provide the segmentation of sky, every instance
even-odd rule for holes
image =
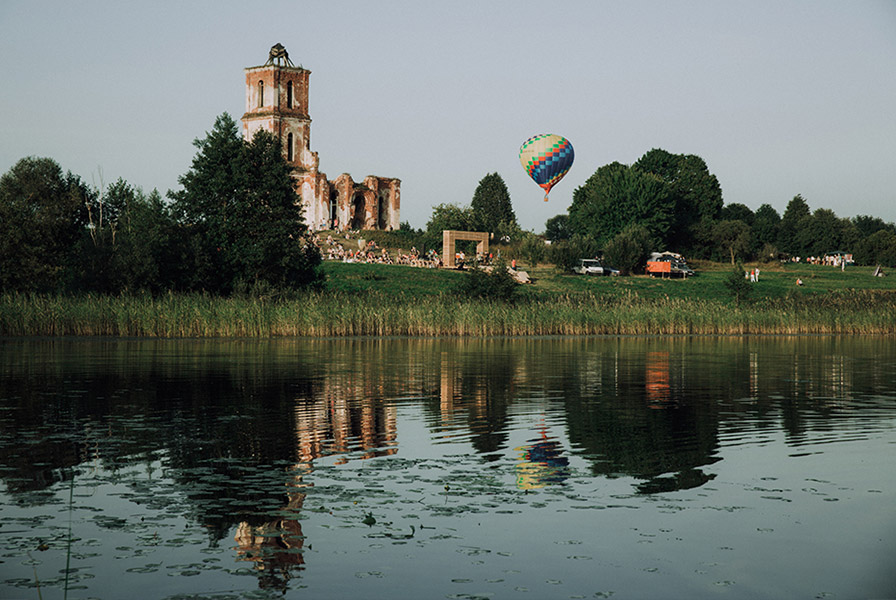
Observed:
[[[800,193],[812,209],[829,208],[842,218],[865,214],[896,222],[896,0],[726,2],[710,1],[645,2],[573,1],[354,1],[324,0],[247,2],[158,0],[154,2],[4,0],[0,2],[0,174],[26,156],[50,157],[94,186],[122,178],[146,191],[177,189],[195,154],[194,139],[204,137],[224,111],[238,120],[245,111],[244,68],[264,64],[271,46],[282,42],[294,63],[310,70],[311,149],[319,153],[321,170],[331,179],[346,171],[357,181],[368,175],[401,178],[401,220],[423,228],[438,203],[468,205],[483,176],[497,171],[506,182],[521,227],[542,233],[546,219],[567,211],[575,189],[600,167],[615,161],[630,165],[652,148],[701,156],[720,182],[725,203],[742,203],[754,210],[766,202],[782,213],[792,197]],[[575,164],[547,201],[519,164],[519,145],[536,133],[559,133],[575,147]]]

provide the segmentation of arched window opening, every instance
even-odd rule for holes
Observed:
[[[350,228],[353,229],[359,230],[364,228],[365,220],[365,200],[363,194],[356,194],[353,199],[352,204],[352,215]]]
[[[330,221],[334,230],[338,228],[337,215],[337,190],[331,188],[330,195]]]
[[[258,108],[264,107],[264,84],[263,80],[258,82],[257,99],[258,103],[257,104]]]
[[[381,194],[378,199],[377,206],[377,228],[381,230],[386,230],[388,222],[388,201],[385,194]]]
[[[293,82],[287,82],[287,108],[293,108]]]
[[[290,162],[294,161],[293,154],[294,156],[293,146],[294,148],[293,141],[293,134],[289,133],[287,137],[287,161]]]

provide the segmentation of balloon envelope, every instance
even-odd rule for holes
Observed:
[[[555,134],[540,134],[530,138],[523,143],[520,149],[519,156],[522,166],[533,180],[545,190],[545,201],[548,201],[548,194],[553,186],[563,178],[572,165],[574,158],[574,151],[570,142],[563,137]]]

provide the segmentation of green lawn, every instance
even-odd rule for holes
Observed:
[[[723,284],[731,269],[729,264],[698,262],[693,266],[698,274],[688,279],[662,279],[639,275],[624,277],[593,277],[562,273],[550,265],[540,265],[534,269],[521,266],[535,282],[522,290],[537,299],[545,299],[557,295],[577,295],[589,292],[601,295],[621,296],[636,294],[643,298],[693,299],[726,301],[731,297]],[[432,296],[451,292],[458,279],[464,276],[462,272],[444,269],[428,269],[403,266],[333,262],[327,261],[324,265],[330,290],[354,293],[377,292],[390,295]],[[890,277],[872,277],[874,267],[848,267],[845,271],[832,267],[802,264],[760,264],[760,281],[753,286],[752,299],[779,298],[797,294],[805,296],[845,290],[896,290],[896,272]],[[795,284],[799,277],[804,285],[799,287]]]

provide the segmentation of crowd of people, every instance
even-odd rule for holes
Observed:
[[[359,239],[358,249],[349,248],[329,234],[324,238],[316,234],[311,237],[314,244],[319,248],[324,259],[351,263],[370,263],[396,265],[404,265],[427,268],[438,268],[444,265],[438,253],[433,250],[421,254],[414,246],[406,253],[402,252],[394,253],[384,248],[379,247],[375,241],[366,241]],[[346,242],[351,238],[347,237]]]
[[[382,248],[373,240],[368,241],[358,238],[358,249],[351,248],[352,235],[359,235],[358,231],[348,231],[344,242],[340,241],[329,234],[324,237],[317,233],[311,234],[311,241],[320,251],[323,259],[351,263],[369,263],[395,265],[403,265],[426,268],[441,268],[445,265],[439,253],[433,249],[421,253],[415,246],[406,252],[400,251],[391,253],[387,248]],[[455,265],[459,270],[469,266],[467,257],[464,252],[456,252],[455,257]],[[494,256],[490,253],[486,255],[476,254],[476,265],[485,266],[492,264]],[[514,270],[516,266],[515,259],[513,265]]]
[[[852,255],[830,254],[821,257],[817,256],[811,256],[804,259],[798,256],[792,257],[791,256],[790,261],[795,263],[804,262],[808,264],[829,266],[838,267],[842,267],[846,264],[852,263]]]

